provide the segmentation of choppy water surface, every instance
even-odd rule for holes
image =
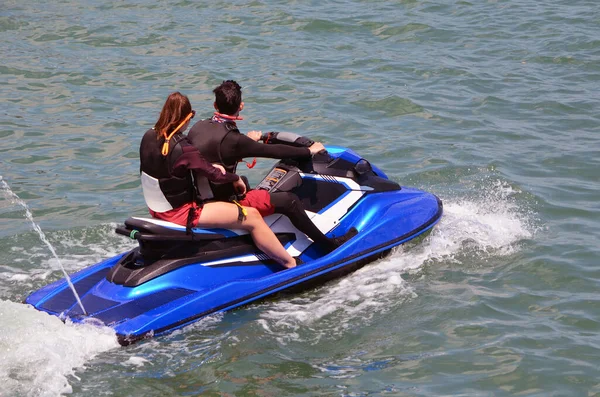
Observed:
[[[113,395],[144,396],[235,395],[418,396],[443,395],[600,396],[600,271],[598,266],[600,227],[600,18],[596,1],[499,1],[477,2],[359,1],[299,2],[82,1],[40,2],[7,0],[0,7],[1,62],[0,175],[4,182],[0,197],[0,396]],[[445,202],[445,216],[429,237],[342,279],[300,294],[279,297],[205,320],[173,334],[126,348],[119,347],[110,329],[64,323],[20,303],[30,292],[63,276],[53,256],[39,238],[11,192],[25,202],[69,273],[132,247],[112,230],[129,215],[146,215],[138,177],[138,146],[142,133],[154,123],[165,97],[175,89],[187,94],[201,117],[210,115],[213,86],[230,77],[243,84],[246,106],[241,129],[293,131],[329,143],[349,146],[385,170],[395,181],[434,192]],[[247,175],[256,183],[273,162],[264,160]]]

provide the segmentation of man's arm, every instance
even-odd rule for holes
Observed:
[[[282,144],[269,144],[259,143],[244,135],[240,134],[229,134],[225,140],[227,144],[222,146],[224,157],[244,158],[249,157],[260,157],[277,159],[307,157],[311,155],[310,149],[305,147],[298,147]]]

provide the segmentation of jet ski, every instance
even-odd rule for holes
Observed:
[[[350,149],[337,146],[326,146],[326,151],[303,160],[284,159],[276,163],[256,188],[271,191],[291,191],[300,197],[309,216],[321,231],[331,237],[344,235],[355,228],[357,233],[334,251],[326,252],[292,225],[288,218],[277,213],[264,218],[288,252],[300,263],[295,268],[285,269],[257,249],[248,233],[242,230],[194,228],[186,231],[185,227],[152,218],[131,217],[115,229],[117,233],[138,241],[134,249],[78,271],[69,276],[85,310],[79,305],[66,279],[59,280],[30,294],[24,301],[37,309],[73,322],[95,322],[114,328],[121,345],[127,345],[145,338],[166,334],[215,313],[227,311],[283,291],[296,292],[344,275],[386,255],[393,248],[430,231],[443,215],[442,201],[432,193],[400,185],[389,179],[383,171]],[[314,142],[305,137],[285,132],[272,132],[265,136],[266,144],[279,143],[308,147]]]

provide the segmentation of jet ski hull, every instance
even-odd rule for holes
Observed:
[[[136,287],[128,287],[111,283],[105,278],[110,270],[124,255],[119,255],[70,276],[88,314],[84,315],[76,302],[73,294],[64,280],[51,284],[30,295],[25,302],[51,314],[68,317],[75,322],[96,321],[114,328],[121,344],[126,345],[141,339],[170,332],[216,312],[227,311],[288,289],[298,290],[351,272],[368,263],[381,257],[383,253],[430,230],[442,216],[442,203],[432,194],[413,191],[409,193],[403,188],[403,195],[413,195],[408,201],[419,201],[418,209],[399,211],[399,215],[392,215],[400,204],[388,195],[385,200],[374,196],[368,198],[344,221],[352,225],[357,218],[358,236],[332,253],[284,271],[278,265],[265,261],[252,264],[226,263],[216,266],[188,265]]]
[[[219,258],[215,247],[222,243],[210,236],[202,235],[199,242],[210,248],[182,261],[178,258],[165,260],[166,254],[151,263],[144,257],[142,248],[116,256],[71,275],[71,279],[87,313],[83,313],[67,283],[63,279],[44,287],[28,296],[25,301],[39,310],[76,322],[94,322],[112,327],[122,345],[127,345],[141,339],[170,332],[214,313],[226,311],[248,304],[282,291],[296,291],[341,276],[383,256],[393,248],[430,231],[442,216],[443,208],[441,201],[434,194],[406,187],[394,187],[380,170],[375,169],[372,180],[356,183],[340,172],[341,176],[312,180],[319,189],[322,183],[345,186],[333,200],[329,199],[316,204],[309,196],[314,193],[312,185],[306,196],[312,211],[313,221],[326,224],[324,232],[340,234],[356,227],[358,233],[333,252],[325,254],[303,235],[284,243],[289,252],[295,251],[303,263],[292,269],[284,269],[251,246],[251,252],[244,251],[249,238],[239,231],[202,231],[209,233],[221,232],[229,236],[219,236],[228,244],[236,240],[234,248],[230,248]],[[265,219],[276,233],[295,231],[288,219],[276,213]],[[358,164],[362,159],[350,151],[339,150],[337,155],[326,164],[339,164],[340,157],[351,164]],[[299,173],[305,181],[316,176]],[[132,230],[132,237],[140,230],[144,234],[144,227]],[[185,231],[172,231],[173,235],[185,235]]]

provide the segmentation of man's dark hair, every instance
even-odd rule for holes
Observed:
[[[228,115],[234,115],[239,110],[242,99],[242,94],[241,87],[235,80],[226,80],[212,91],[215,95],[215,102],[219,112]]]

